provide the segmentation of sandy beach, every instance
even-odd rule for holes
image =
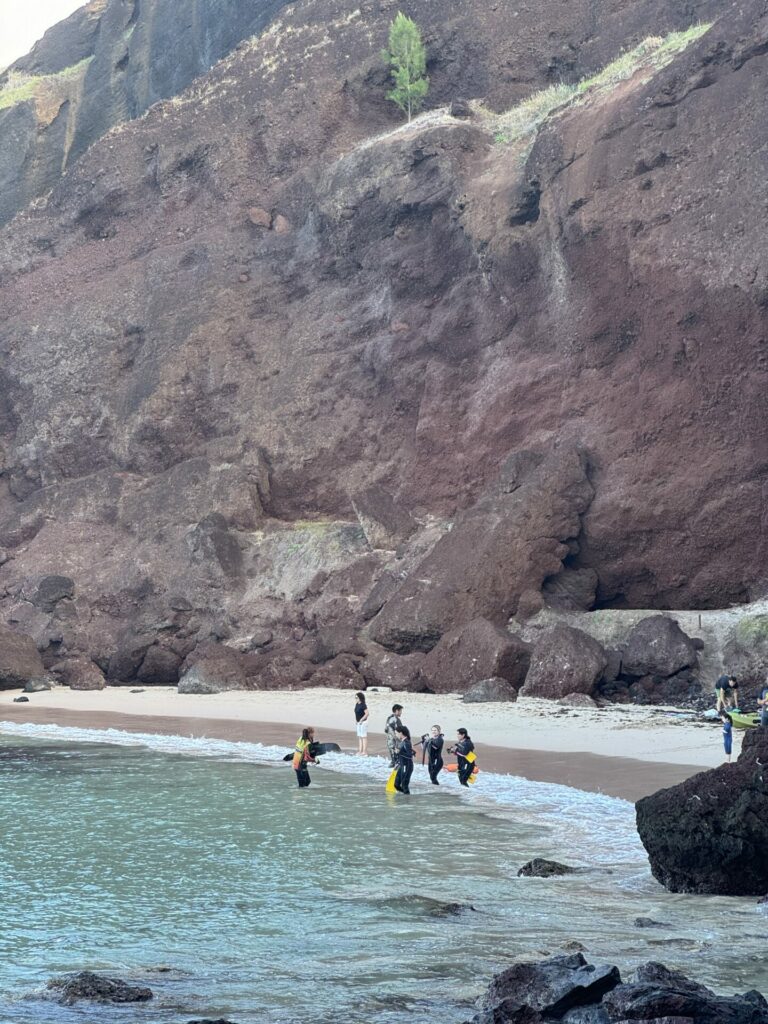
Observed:
[[[405,707],[403,718],[417,737],[439,722],[449,740],[453,740],[457,726],[466,726],[478,747],[479,763],[487,770],[567,785],[633,800],[723,762],[719,725],[676,710],[618,705],[603,709],[568,708],[546,701],[522,697],[516,704],[464,704],[460,696],[401,693],[369,693],[369,754],[385,753],[383,724],[393,702]],[[203,736],[293,747],[298,726],[313,724],[320,739],[338,741],[344,750],[356,751],[352,709],[355,697],[350,692],[331,689],[292,691],[229,692],[218,695],[181,695],[172,687],[150,687],[134,693],[128,688],[112,687],[102,691],[74,691],[63,687],[31,695],[29,703],[12,703],[19,691],[0,692],[0,720],[100,729],[114,728],[137,732]],[[735,732],[734,759],[740,750],[741,734]]]

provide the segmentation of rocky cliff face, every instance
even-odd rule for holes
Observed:
[[[304,645],[317,628],[351,620],[353,632],[378,612],[370,631],[380,640],[413,632],[408,617],[427,568],[446,584],[428,641],[478,615],[495,621],[536,601],[542,584],[565,569],[586,573],[601,605],[706,607],[744,599],[766,574],[761,512],[766,484],[765,205],[760,198],[765,132],[760,106],[768,72],[766,3],[756,0],[730,11],[663,71],[648,63],[609,89],[587,92],[532,133],[500,141],[490,114],[459,121],[444,113],[375,139],[370,132],[390,125],[377,53],[392,11],[376,4],[353,10],[326,2],[298,5],[171,103],[156,106],[86,151],[46,199],[4,229],[1,264],[0,538],[4,613],[55,655],[85,647],[105,669],[120,650],[137,649],[128,678],[159,637],[181,660],[197,642],[275,628],[280,642]],[[413,10],[431,41],[434,100],[487,93],[490,106],[504,106],[545,78],[579,74],[610,58],[626,40],[710,13],[714,5],[606,4],[598,20],[587,3],[551,11],[554,37],[545,42],[538,28],[549,14],[499,5],[479,11],[456,0],[435,13],[427,4]],[[488,580],[483,561],[442,538],[451,522],[482,521],[487,552],[505,535],[508,504],[487,504],[509,455],[527,465],[573,453],[547,487],[531,486],[509,580]],[[73,579],[77,594],[49,613],[28,600],[40,578],[52,572]],[[356,498],[374,484],[389,495],[377,533],[375,508],[356,518]],[[419,521],[396,553],[380,549],[391,522]],[[461,597],[451,574],[474,573]]]

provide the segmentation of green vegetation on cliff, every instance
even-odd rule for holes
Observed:
[[[390,26],[388,48],[383,54],[383,59],[390,65],[393,87],[387,94],[387,98],[395,103],[406,115],[409,122],[414,114],[420,110],[429,88],[429,79],[426,75],[426,52],[422,39],[420,30],[414,21],[399,12]]]
[[[710,24],[697,24],[684,31],[675,32],[663,37],[649,37],[632,49],[625,52],[595,75],[574,84],[559,83],[533,94],[521,104],[499,115],[487,114],[493,124],[495,142],[502,144],[508,144],[536,131],[550,114],[579,102],[582,98],[613,89],[643,69],[654,73],[667,65],[690,44],[698,39],[710,28]]]
[[[53,75],[35,76],[11,73],[6,84],[0,90],[0,109],[5,109],[25,101],[37,98],[42,95],[60,90],[62,86],[67,86],[75,80],[81,78],[93,58],[89,57]]]

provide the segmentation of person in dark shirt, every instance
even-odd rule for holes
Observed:
[[[718,679],[715,685],[715,693],[717,698],[716,709],[719,712],[728,707],[734,710],[738,708],[739,702],[738,682],[733,676],[725,675],[721,675]]]
[[[444,765],[442,754],[444,742],[444,738],[439,725],[432,725],[430,735],[425,734],[422,738],[421,742],[423,751],[427,756],[428,762],[428,771],[431,782],[435,785],[439,785],[438,776]]]
[[[729,763],[731,762],[732,744],[732,718],[727,712],[723,711],[719,714],[723,724],[722,729],[724,749]]]
[[[307,727],[302,730],[302,734],[297,741],[293,757],[293,764],[299,788],[305,788],[310,786],[311,780],[308,769],[308,764],[319,764],[319,761],[311,754],[311,745],[314,741],[314,727]]]
[[[465,728],[459,728],[457,731],[457,743],[448,752],[456,754],[458,762],[457,771],[461,785],[468,786],[468,780],[474,769],[474,759],[468,760],[468,755],[474,752],[474,745]]]
[[[358,740],[358,755],[367,756],[367,743],[369,711],[366,703],[365,696],[362,692],[356,692],[356,703],[354,707],[354,711],[356,723],[356,729]]]
[[[397,757],[398,765],[394,785],[396,790],[404,794],[410,794],[409,783],[413,772],[414,762],[414,752],[408,727],[401,724],[397,731],[398,746]]]

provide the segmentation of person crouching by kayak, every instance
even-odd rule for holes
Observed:
[[[471,761],[467,759],[469,754],[473,753],[475,749],[474,745],[465,728],[459,728],[457,731],[457,743],[451,748],[449,748],[449,753],[456,754],[458,763],[457,768],[457,772],[461,785],[468,786],[468,780],[472,773],[474,768],[474,759]]]
[[[396,733],[399,744],[397,754],[398,765],[394,785],[396,790],[404,794],[410,794],[409,783],[414,769],[414,752],[408,727],[401,724]]]
[[[319,764],[319,762],[311,753],[311,745],[314,741],[314,727],[307,727],[302,730],[301,737],[297,740],[293,757],[293,767],[295,771],[299,788],[307,787],[312,783],[307,767],[308,763]]]
[[[429,776],[432,784],[439,785],[438,776],[444,765],[442,754],[444,742],[444,738],[439,725],[432,725],[430,734],[422,736],[421,742],[423,753],[427,754]]]
[[[402,726],[401,717],[403,709],[402,705],[394,704],[390,716],[386,719],[385,731],[387,746],[390,758],[390,768],[396,767],[398,763],[397,758],[398,746],[397,731]]]

